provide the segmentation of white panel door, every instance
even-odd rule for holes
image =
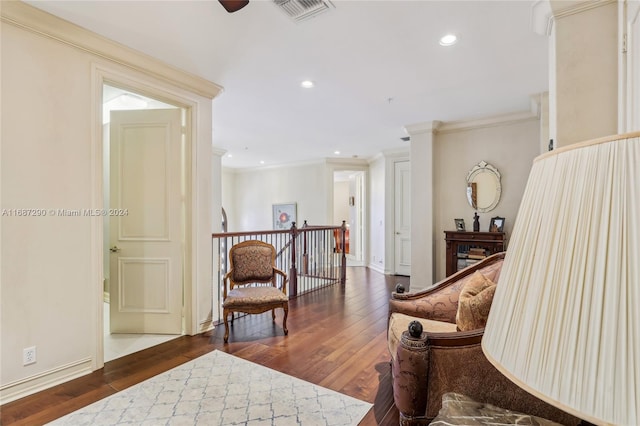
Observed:
[[[182,130],[180,109],[161,110],[113,111],[111,115],[110,134],[110,287],[110,333],[143,333],[180,334],[182,330],[183,282],[182,277],[182,221],[183,213],[181,183],[182,158],[181,153]]]
[[[395,274],[402,275],[410,276],[411,272],[411,184],[410,161],[395,162],[395,197],[394,201],[395,209],[394,219],[395,225]]]

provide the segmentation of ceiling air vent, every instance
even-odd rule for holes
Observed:
[[[330,8],[334,8],[333,4],[328,0],[273,0],[274,3],[289,16],[296,21],[301,21],[312,17],[318,14],[326,11]]]

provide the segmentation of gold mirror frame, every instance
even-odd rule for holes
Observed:
[[[494,209],[500,201],[501,193],[501,176],[499,171],[493,166],[484,161],[481,161],[471,169],[467,175],[466,179],[467,183],[467,199],[470,206],[479,212],[488,212]]]

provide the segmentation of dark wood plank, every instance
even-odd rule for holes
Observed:
[[[347,280],[344,285],[336,284],[291,300],[288,321],[289,335],[285,337],[282,328],[282,312],[278,312],[274,325],[270,313],[236,318],[230,332],[229,344],[223,344],[224,326],[197,336],[184,336],[143,351],[106,363],[104,368],[83,377],[4,405],[0,407],[0,425],[41,425],[207,353],[217,349],[316,384],[374,404],[373,408],[362,421],[360,425],[398,425],[399,414],[393,402],[386,328],[390,293],[398,282],[408,285],[408,277],[386,276],[365,268],[349,267],[347,273]]]

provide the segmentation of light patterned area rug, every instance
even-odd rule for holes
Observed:
[[[373,405],[219,351],[214,351],[108,397],[54,421],[51,425],[232,425],[266,425],[277,426],[300,425],[308,426],[323,425],[357,425]]]

